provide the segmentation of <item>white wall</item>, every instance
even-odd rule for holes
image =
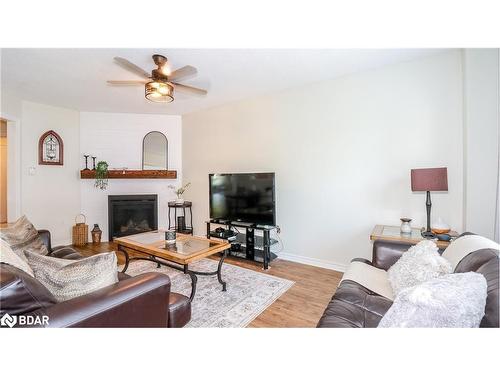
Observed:
[[[21,146],[21,201],[22,213],[27,215],[30,220],[38,229],[47,229],[51,231],[53,245],[58,245],[71,243],[71,230],[75,217],[80,211],[79,177],[78,172],[80,163],[79,156],[79,112],[71,110],[24,101],[22,105]],[[54,130],[61,136],[64,146],[64,166],[56,166],[38,165],[38,145],[39,137],[48,130]],[[35,171],[32,176],[29,172],[30,167],[34,167]]]
[[[399,217],[406,216],[414,218],[414,225],[425,225],[425,195],[412,193],[410,187],[410,168],[448,166],[449,193],[433,194],[433,217],[440,216],[456,230],[462,231],[463,197],[461,54],[455,50],[439,55],[383,68],[194,113],[183,116],[183,180],[194,183],[185,196],[194,203],[195,233],[204,234],[203,221],[208,218],[208,174],[216,172],[247,172],[276,171],[277,222],[281,227],[286,253],[299,259],[340,269],[354,257],[362,256],[370,258],[371,246],[368,237],[374,225],[383,223],[399,225]]]
[[[175,195],[168,185],[178,185],[182,178],[182,129],[180,116],[105,113],[83,112],[80,115],[80,141],[79,170],[84,168],[84,154],[89,154],[97,157],[97,161],[102,160],[107,161],[110,169],[126,167],[130,169],[142,169],[142,144],[143,138],[149,131],[159,131],[166,135],[168,140],[168,169],[177,170],[178,180],[130,179],[110,179],[107,190],[101,190],[94,187],[94,180],[81,180],[80,186],[81,202],[81,210],[87,217],[90,230],[94,223],[98,223],[103,232],[102,237],[105,242],[108,238],[108,213],[107,200],[108,195],[137,194],[158,194],[159,205],[158,212],[159,228],[167,226],[167,202],[175,199]],[[91,161],[89,157],[89,167],[91,168]]]
[[[495,230],[495,212],[498,176],[499,170],[499,104],[500,100],[498,91],[499,73],[499,49],[466,49],[464,53],[464,67],[465,141],[464,145],[465,153],[465,228],[469,231],[494,239]]]

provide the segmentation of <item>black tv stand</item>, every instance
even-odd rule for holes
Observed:
[[[252,223],[214,219],[206,222],[207,228],[207,238],[217,238],[227,240],[232,246],[229,252],[230,255],[263,263],[264,270],[267,270],[271,261],[277,258],[275,254],[271,252],[271,245],[278,242],[270,237],[270,231],[276,227],[270,226],[263,226]],[[211,224],[220,224],[226,227],[226,231],[219,231],[211,230]],[[245,233],[239,232],[235,234],[230,228],[245,228]],[[255,230],[262,230],[262,236],[256,235]]]

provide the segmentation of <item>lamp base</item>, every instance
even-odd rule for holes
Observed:
[[[434,239],[438,237],[433,233],[430,231],[423,231],[425,232],[421,232],[422,237],[428,239]]]

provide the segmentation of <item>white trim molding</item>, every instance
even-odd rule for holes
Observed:
[[[8,141],[10,145],[8,157],[8,177],[7,184],[8,203],[7,212],[8,222],[14,221],[21,216],[22,209],[21,198],[21,128],[21,122],[18,117],[0,111],[0,118],[1,118],[7,121],[7,135],[10,140]],[[12,138],[14,141],[12,144]]]
[[[291,261],[298,263],[305,264],[322,268],[334,270],[340,272],[345,272],[347,268],[347,265],[319,259],[298,255],[292,253],[284,252],[279,252],[277,255],[279,260],[280,259]]]

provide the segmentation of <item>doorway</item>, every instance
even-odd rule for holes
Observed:
[[[0,118],[0,224],[7,223],[7,182],[8,154],[7,123],[5,120]]]

